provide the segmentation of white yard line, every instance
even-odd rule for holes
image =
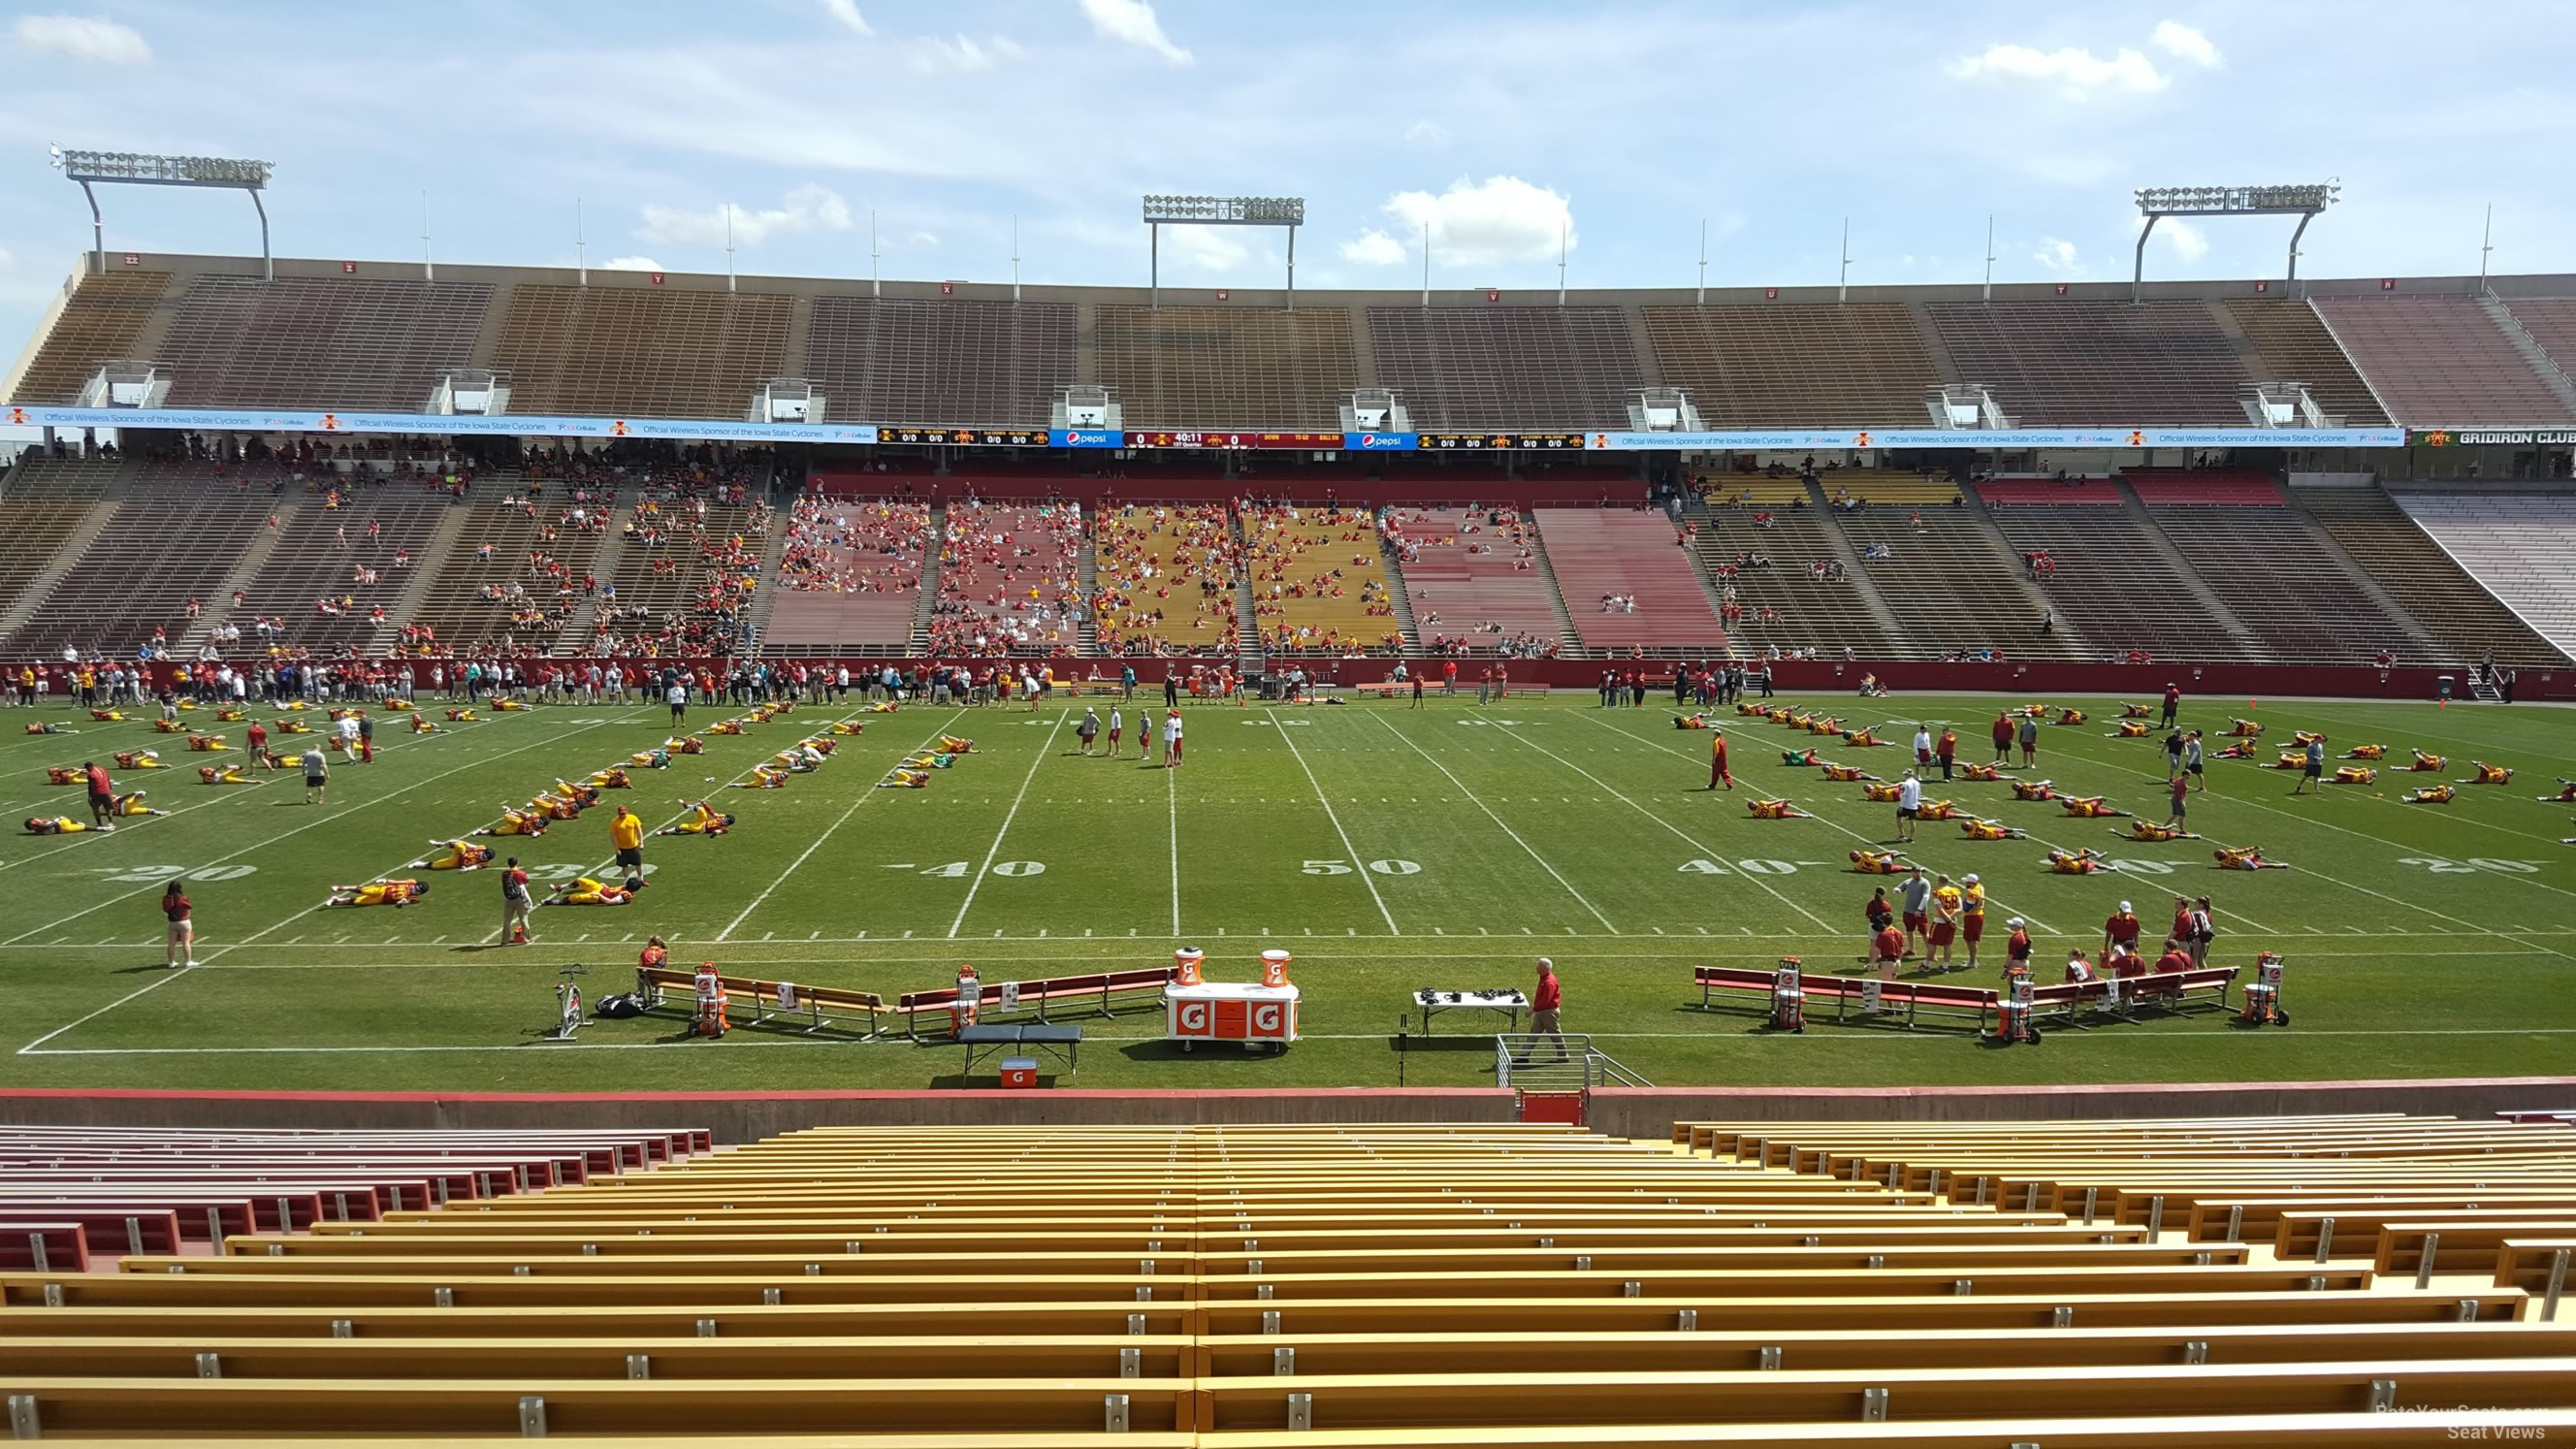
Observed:
[[[1543,754],[1591,782],[1634,810],[1648,818],[1708,857],[1715,857],[1719,853],[1575,763],[1528,738],[1526,732],[1516,729],[1503,731],[1507,736]],[[1758,887],[1830,933],[1833,929],[1832,924],[1758,877],[1739,872],[1740,878]]]
[[[879,793],[871,787],[862,790],[836,821],[816,838],[782,871],[713,939],[722,943],[769,898],[781,884],[807,861],[823,843],[849,820],[860,808]],[[915,749],[926,749],[960,719],[965,711],[958,709]]]
[[[42,1054],[38,1050],[46,1043],[84,1024],[180,978],[192,970],[203,969],[204,963],[193,963],[174,970],[125,995],[41,1036],[18,1050],[18,1055]],[[237,948],[227,945],[207,954],[207,963],[226,952]]]
[[[1177,830],[1177,771],[1166,770],[1167,792],[1167,808],[1171,854],[1170,865],[1171,931],[1176,940],[1181,934],[1180,881],[1180,861]]]
[[[1070,711],[1061,711],[1036,755],[995,836],[980,868],[973,879],[948,934],[950,939],[956,939],[979,890],[981,882],[989,873],[1003,840],[1041,765],[1051,755],[1052,745]]]
[[[1360,859],[1348,835],[1313,772],[1304,760],[1296,744],[1293,730],[1282,728],[1278,732],[1307,779],[1343,847],[1353,869],[1369,892],[1387,926],[1389,935],[1401,934],[1364,861]]]
[[[1376,722],[1418,754],[1453,783],[1467,800],[1479,809],[1611,933],[1619,934],[1618,929],[1569,881],[1542,857],[1471,789],[1435,757],[1397,729],[1382,715],[1372,715]]]
[[[338,811],[175,873],[180,878],[268,847],[303,831],[344,820],[356,813],[390,801],[455,774],[488,765],[526,751],[553,744],[603,726],[592,725],[476,759],[403,786],[382,795]],[[53,930],[103,908],[159,888],[157,883],[106,898],[84,909],[1,941],[0,946],[11,945]]]

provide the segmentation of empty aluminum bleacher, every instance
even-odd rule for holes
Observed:
[[[2108,301],[1940,302],[1924,304],[1963,381],[1984,383],[2007,413],[2023,425],[2098,425],[2205,424],[2242,426],[2246,420],[2238,398],[2250,379],[2235,348],[2203,301],[2177,300],[2136,303]]]
[[[894,424],[1046,427],[1056,390],[1077,381],[1075,357],[1076,308],[1063,304],[825,296],[814,299],[803,361],[804,374],[824,395],[828,419]]]
[[[2041,604],[2011,581],[2023,568],[1977,506],[1964,502],[1955,484],[1887,479],[1846,471],[1824,475],[1824,486],[1829,498],[1847,490],[1868,507],[1830,513],[1860,556],[1859,568],[1903,629],[1911,654],[1940,656],[1994,650],[2010,659],[2077,659],[2094,653],[2072,621],[2061,618],[2043,632]],[[1868,547],[1885,546],[1887,558],[1867,558]]]
[[[785,345],[794,299],[781,294],[716,292],[624,286],[571,287],[525,284],[512,288],[492,366],[510,373],[512,413],[740,420],[748,415],[753,392],[762,382],[786,373]]]
[[[1623,509],[1539,509],[1533,513],[1569,617],[1585,648],[1612,657],[1652,654],[1662,657],[1704,658],[1727,651],[1730,637],[1714,613],[1691,554],[1677,543],[1674,526],[1663,514]],[[1604,596],[1633,601],[1634,607],[1604,607]]]
[[[2394,495],[2399,506],[2473,577],[2558,650],[2576,656],[2576,494],[2402,493]]]
[[[2506,309],[2563,372],[2576,371],[2576,298],[2518,299],[2506,304]]]
[[[2210,612],[2187,579],[2166,559],[2148,522],[2130,512],[2117,487],[2104,480],[2080,480],[2070,485],[2043,480],[1999,480],[1978,485],[1997,527],[2018,556],[2044,549],[2057,564],[2056,574],[2038,585],[2053,608],[2082,632],[2097,649],[2116,658],[2137,650],[2162,658],[2239,661],[2250,653]]]
[[[173,278],[165,272],[120,270],[82,277],[27,367],[14,396],[0,401],[61,405],[73,403],[99,363],[114,360],[134,360],[138,341],[160,307]]]
[[[1687,392],[1709,427],[1884,426],[1921,419],[1925,390],[1943,381],[1910,310],[1900,303],[1825,305],[1767,303],[1711,307],[1649,306],[1640,310],[1664,379]]]
[[[135,478],[132,495],[116,505],[104,528],[12,639],[12,649],[26,654],[53,654],[66,645],[122,655],[148,643],[156,626],[175,642],[188,628],[184,605],[191,597],[210,601],[265,524],[272,506],[265,491],[248,494],[208,487],[200,465],[146,465]]]
[[[2448,663],[2457,664],[2489,657],[2512,667],[2565,665],[2569,659],[2478,582],[2377,485],[2294,487],[2297,500],[2354,559],[2435,638],[2453,651]]]
[[[1576,642],[1566,636],[1555,595],[1536,562],[1536,547],[1519,536],[1530,526],[1509,509],[1399,508],[1388,510],[1386,530],[1397,549],[1399,571],[1420,647],[1437,654],[1494,655],[1509,641],[1534,637],[1554,651]]]
[[[284,620],[283,643],[336,652],[341,646],[379,647],[392,641],[402,621],[390,618],[379,628],[368,616],[373,606],[391,608],[410,583],[448,507],[445,497],[412,478],[374,481],[346,494],[340,507],[327,506],[328,493],[317,492],[281,513],[280,538],[245,587],[244,611],[252,615],[273,616]],[[346,612],[326,616],[315,605],[324,597],[350,600]],[[376,572],[379,581],[372,586],[356,583],[355,571],[362,566]],[[394,564],[397,551],[408,551],[416,560],[408,570]],[[380,535],[371,542],[365,534],[370,521],[378,525]]]
[[[155,360],[168,363],[175,373],[166,404],[172,407],[363,409],[414,412],[423,408],[444,371],[467,364],[495,290],[484,284],[364,279],[198,276],[189,280]]]
[[[1379,382],[1394,390],[1418,431],[1626,428],[1628,396],[1643,380],[1626,314],[1617,307],[1489,308],[1371,308],[1367,318]]]
[[[2124,476],[2153,519],[2209,588],[2284,663],[2361,665],[2383,650],[2406,654],[2412,635],[2356,584],[2342,559],[2316,535],[2305,516],[2291,508],[2269,475],[2250,472],[2131,469]]]
[[[2387,425],[2389,417],[2308,300],[2234,298],[2225,303],[2230,316],[2256,348],[2264,364],[2262,381],[2295,381],[2304,384],[2322,411],[2353,427]]]
[[[2576,423],[2576,418],[2474,299],[2463,296],[2323,297],[2314,304],[2335,337],[2399,423],[2410,427],[2519,426]]]
[[[1096,329],[1099,379],[1122,405],[1126,427],[1340,432],[1340,404],[1359,376],[1349,309],[1325,307],[1289,312],[1216,306],[1148,308],[1105,304],[1098,309]]]
[[[1770,650],[1811,651],[1821,658],[1847,652],[1866,659],[1900,658],[1910,652],[1883,625],[1868,604],[1863,579],[1827,580],[1815,576],[1811,564],[1841,558],[1830,523],[1812,502],[1805,484],[1762,478],[1711,478],[1711,488],[1721,496],[1763,499],[1788,496],[1796,504],[1749,500],[1720,507],[1693,507],[1685,519],[1700,525],[1691,546],[1722,595],[1731,588],[1742,615],[1723,621],[1735,653],[1747,657]],[[1736,558],[1755,554],[1772,561],[1768,567],[1735,569]]]

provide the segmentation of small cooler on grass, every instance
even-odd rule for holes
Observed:
[[[1031,1057],[1006,1057],[1000,1064],[1000,1086],[1005,1089],[1027,1090],[1038,1088],[1038,1074],[1036,1058]]]

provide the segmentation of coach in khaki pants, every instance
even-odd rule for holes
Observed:
[[[1549,958],[1541,957],[1537,964],[1538,980],[1531,998],[1531,1014],[1530,1023],[1531,1055],[1517,1063],[1524,1066],[1535,1059],[1535,1040],[1543,1034],[1553,1039],[1556,1045],[1556,1061],[1568,1060],[1564,1040],[1560,1031],[1561,986]]]

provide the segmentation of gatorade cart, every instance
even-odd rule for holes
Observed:
[[[2244,988],[2244,1004],[2237,1019],[2244,1025],[2258,1028],[2267,1024],[2287,1027],[2290,1023],[2288,1015],[2280,1006],[2284,959],[2277,953],[2265,952],[2258,957],[2255,976]]]
[[[1259,983],[1211,982],[1203,978],[1204,953],[1195,947],[1176,951],[1174,977],[1164,990],[1167,1039],[1179,1042],[1185,1052],[1200,1042],[1235,1041],[1249,1051],[1266,1045],[1282,1053],[1297,1037],[1297,1016],[1300,992],[1287,976],[1292,953],[1281,949],[1262,952],[1263,978]]]

